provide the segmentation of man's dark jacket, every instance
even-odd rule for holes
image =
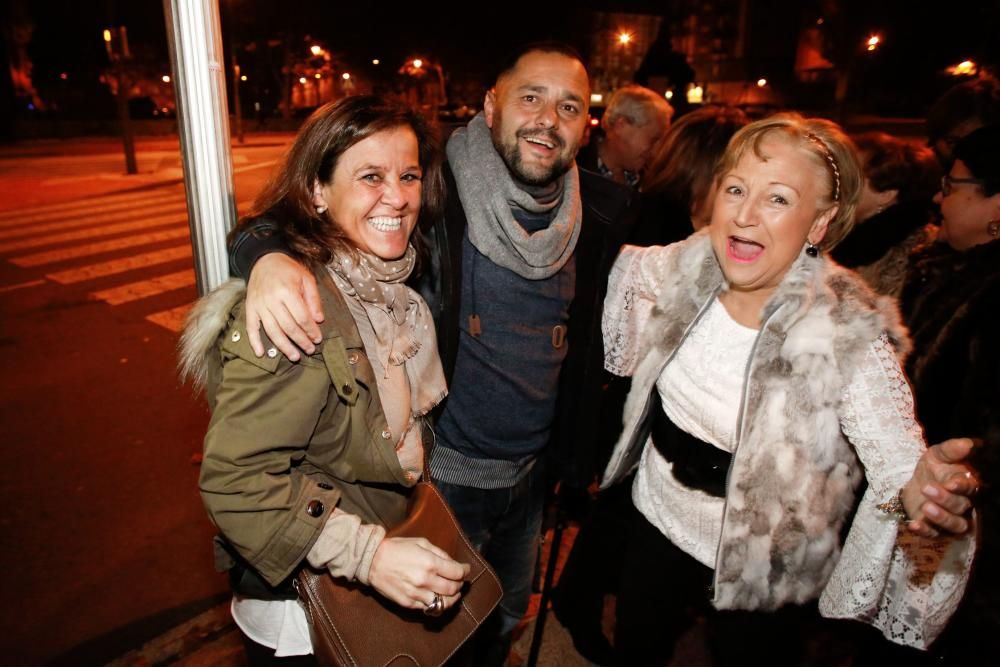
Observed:
[[[580,169],[580,190],[583,209],[581,233],[575,251],[576,275],[575,294],[569,310],[567,339],[569,347],[560,375],[555,420],[547,456],[550,469],[565,483],[578,488],[588,485],[607,456],[608,444],[600,434],[609,432],[609,419],[620,430],[620,414],[602,414],[602,399],[607,380],[603,367],[603,346],[601,330],[601,315],[610,269],[634,219],[633,192],[588,170]],[[425,296],[434,313],[440,351],[447,378],[451,378],[458,350],[463,238],[467,221],[452,172],[446,163],[445,176],[447,191],[444,213],[427,233],[432,259],[415,285]],[[230,245],[230,267],[235,275],[247,277],[255,261],[264,254],[275,251],[287,252],[287,244],[278,236],[270,234],[275,226],[266,218],[259,218],[234,235]]]

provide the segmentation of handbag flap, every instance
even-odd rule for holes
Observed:
[[[431,483],[421,482],[414,487],[407,518],[387,533],[387,537],[424,537],[458,561],[470,564],[471,570],[459,601],[439,617],[430,617],[417,610],[406,609],[383,597],[370,587],[334,578],[323,572],[305,568],[298,574],[297,587],[310,617],[315,655],[321,664],[384,667],[391,665],[416,665],[430,667],[442,665],[471,635],[499,603],[502,593],[499,579],[475,548],[470,544],[438,490]]]

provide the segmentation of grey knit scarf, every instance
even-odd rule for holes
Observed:
[[[579,176],[575,163],[565,175],[561,200],[554,203],[539,203],[533,196],[517,185],[503,160],[493,144],[483,114],[479,114],[466,127],[455,130],[447,144],[447,154],[457,185],[459,197],[467,218],[470,241],[482,253],[496,264],[508,269],[525,278],[534,280],[545,279],[557,273],[571,257],[581,230],[582,208],[579,192]],[[544,213],[557,207],[549,227],[530,234],[515,220],[512,212],[514,206],[532,213]]]

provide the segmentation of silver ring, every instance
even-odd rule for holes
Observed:
[[[425,606],[423,613],[429,616],[436,617],[441,615],[444,610],[444,605],[443,600],[440,594],[435,593],[433,601]]]

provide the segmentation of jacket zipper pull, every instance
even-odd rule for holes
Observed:
[[[481,322],[478,314],[471,314],[468,319],[469,319],[469,331],[471,335],[477,338],[481,335]]]

